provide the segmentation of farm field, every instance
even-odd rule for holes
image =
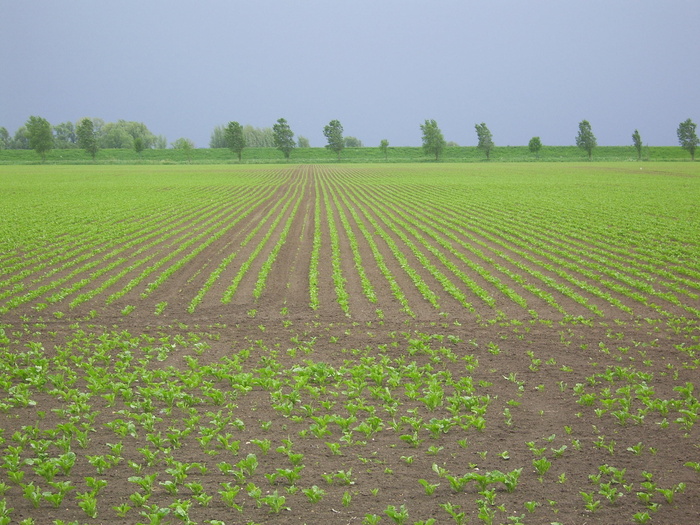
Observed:
[[[227,523],[564,523],[694,523],[700,515],[700,404],[697,391],[700,342],[700,172],[694,163],[526,163],[417,164],[0,166],[0,523]]]

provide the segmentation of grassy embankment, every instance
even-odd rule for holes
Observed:
[[[227,149],[200,148],[187,152],[172,149],[146,150],[140,155],[129,149],[107,149],[99,151],[95,162],[100,164],[165,163],[194,163],[201,164],[224,163],[238,163],[236,155]],[[537,157],[526,146],[495,147],[491,154],[491,162],[548,162],[587,161],[587,153],[574,146],[544,146]],[[285,160],[281,152],[274,148],[246,148],[243,152],[242,163],[333,163],[338,162],[335,154],[323,147],[294,149],[289,161]],[[433,158],[425,154],[421,147],[390,147],[386,158],[377,146],[358,148],[346,148],[342,153],[340,162],[434,162]],[[600,146],[594,150],[592,161],[637,161],[637,151],[631,146]],[[679,147],[670,146],[644,147],[642,161],[690,161],[688,153]],[[441,157],[440,162],[486,162],[484,153],[475,147],[447,147]],[[47,154],[46,162],[54,164],[88,164],[94,162],[82,149],[55,149]],[[34,150],[0,150],[0,164],[31,164],[42,162]]]

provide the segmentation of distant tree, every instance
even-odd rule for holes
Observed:
[[[214,129],[211,134],[210,138],[209,147],[212,148],[224,148],[228,147],[226,139],[226,127],[222,125],[217,125]]]
[[[380,142],[379,148],[384,155],[386,161],[388,158],[388,153],[389,141],[386,139],[382,139]]]
[[[446,143],[446,147],[459,147],[459,145],[457,142],[453,141],[447,141]]]
[[[487,160],[490,159],[490,153],[494,146],[494,143],[492,139],[492,135],[486,124],[482,122],[481,124],[476,124],[475,127],[477,133],[478,139],[478,143],[477,148],[482,150],[486,155]]]
[[[119,126],[114,123],[109,122],[104,125],[100,138],[99,144],[101,149],[131,149],[134,145],[133,143],[134,139],[124,128]]]
[[[325,126],[323,131],[328,143],[326,147],[337,154],[338,161],[340,159],[340,155],[344,147],[343,132],[343,128],[341,124],[338,120],[332,120],[329,124]]]
[[[233,121],[228,123],[226,130],[226,139],[227,145],[233,152],[237,154],[239,162],[242,160],[242,151],[246,146],[245,140],[242,126],[237,122]]]
[[[592,130],[590,123],[586,120],[584,120],[579,123],[579,131],[576,138],[576,145],[580,148],[587,152],[589,160],[591,160],[593,149],[597,146],[597,142]]]
[[[176,140],[171,144],[173,149],[188,150],[194,149],[195,146],[193,140],[186,138],[180,138]]]
[[[77,141],[78,145],[95,159],[99,148],[98,143],[97,135],[93,121],[89,118],[82,118],[80,121],[76,129]]]
[[[633,142],[633,144],[637,152],[638,156],[638,160],[641,160],[642,146],[642,141],[641,136],[637,129],[636,128],[632,136]]]
[[[31,116],[26,123],[27,134],[30,148],[35,150],[42,158],[42,161],[45,161],[47,153],[53,148],[54,140],[51,126],[47,120],[41,117]]]
[[[68,149],[77,147],[77,138],[75,125],[72,122],[68,121],[59,124],[53,127],[54,139],[54,144],[57,149]]]
[[[191,162],[191,153],[195,146],[193,141],[187,138],[180,138],[172,143],[172,149],[182,150],[185,154],[187,158],[188,162]]]
[[[344,137],[344,146],[348,148],[364,147],[363,146],[363,144],[361,140],[351,136],[346,136],[348,137]]]
[[[422,147],[426,154],[435,155],[435,160],[437,161],[445,146],[445,141],[443,135],[436,122],[437,121],[430,119],[432,120],[425,120],[424,124],[419,125],[423,133],[422,140],[423,142]]]
[[[310,146],[309,139],[303,136],[299,135],[297,138],[297,147],[302,148],[309,148]]]
[[[4,127],[0,127],[0,149],[8,149],[10,145],[10,136],[8,130]]]
[[[696,124],[690,119],[688,119],[678,125],[677,134],[681,147],[686,150],[691,154],[691,158],[694,162],[694,154],[699,142],[696,132]]]
[[[258,128],[248,124],[243,127],[243,135],[246,147],[275,147],[273,128]]]
[[[104,134],[104,129],[105,123],[103,119],[99,118],[91,118],[96,136],[98,143],[98,147],[100,144],[101,138]]]
[[[535,154],[538,159],[539,157],[539,152],[542,147],[542,144],[539,136],[536,136],[531,138],[528,145],[529,146],[529,150],[530,152]]]
[[[274,143],[277,149],[281,151],[286,159],[289,159],[292,151],[296,145],[294,138],[294,134],[286,120],[284,118],[280,118],[273,126]]]
[[[26,125],[22,125],[16,130],[14,135],[10,142],[9,149],[30,149],[29,141],[28,132]]]
[[[100,148],[135,149],[134,140],[139,138],[141,142],[141,150],[153,148],[165,147],[168,144],[164,137],[157,137],[149,130],[145,124],[132,121],[119,120],[116,122],[111,122],[99,126],[98,141]],[[94,127],[98,128],[96,122]]]

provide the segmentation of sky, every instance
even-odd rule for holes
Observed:
[[[268,128],[284,117],[296,135],[307,136],[312,146],[325,146],[323,127],[336,118],[341,122],[345,135],[357,137],[367,146],[377,146],[383,138],[393,146],[421,146],[420,123],[434,118],[446,139],[467,147],[477,144],[475,124],[486,122],[496,146],[525,145],[535,135],[546,145],[573,145],[580,120],[589,120],[599,145],[630,145],[636,128],[647,145],[678,145],[677,124],[689,118],[700,123],[700,7],[698,0],[249,0],[65,0],[0,0],[0,124],[12,134],[33,115],[44,117],[52,124],[94,116],[109,122],[121,119],[142,122],[156,135],[164,135],[170,143],[181,137],[192,139],[197,147],[207,147],[214,128],[232,121]]]

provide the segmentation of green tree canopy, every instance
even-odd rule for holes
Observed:
[[[30,148],[35,150],[41,157],[43,162],[45,161],[47,153],[53,148],[54,140],[52,128],[48,121],[41,117],[31,116],[26,123],[27,134]]]
[[[10,142],[10,148],[15,149],[30,149],[28,133],[27,126],[23,125],[16,130],[14,135]]]
[[[535,154],[538,159],[539,157],[539,152],[542,148],[542,144],[539,136],[536,136],[531,138],[528,145],[529,149],[530,152]]]
[[[476,124],[475,127],[478,138],[477,148],[481,149],[485,153],[487,160],[490,159],[490,153],[494,146],[494,143],[492,139],[492,135],[486,124],[482,122],[481,124]]]
[[[297,138],[297,147],[302,148],[308,148],[310,147],[310,143],[308,138],[300,135]]]
[[[323,131],[328,143],[326,147],[337,154],[338,161],[340,159],[340,155],[344,147],[343,132],[343,128],[341,124],[338,120],[332,120],[329,124],[325,126]]]
[[[284,118],[280,118],[273,126],[274,143],[277,149],[281,151],[286,159],[289,159],[292,151],[296,145],[294,138],[294,134],[286,120]]]
[[[584,120],[579,123],[579,131],[576,137],[576,145],[580,148],[587,152],[589,160],[591,159],[593,149],[597,146],[597,142],[592,130],[590,123],[586,120]]]
[[[82,118],[80,121],[76,129],[77,141],[79,146],[92,156],[94,161],[99,148],[98,144],[97,133],[92,119],[88,118]]]
[[[5,127],[0,127],[0,149],[8,149],[10,146],[10,135],[8,131]]]
[[[686,120],[680,124],[677,130],[677,134],[681,147],[686,150],[691,154],[691,158],[694,162],[694,155],[699,142],[696,132],[696,124],[690,119]]]
[[[426,154],[435,155],[435,160],[437,161],[446,144],[443,135],[436,122],[437,121],[430,119],[432,120],[425,120],[424,124],[419,125],[422,131],[422,147]]]
[[[388,153],[389,141],[386,139],[382,139],[379,146],[380,150],[383,154],[385,156],[385,160],[389,159],[388,158]]]
[[[356,148],[363,147],[363,144],[361,140],[355,137],[350,136],[346,136],[343,140],[344,140],[344,146],[348,148]]]
[[[217,125],[214,129],[211,134],[210,138],[209,147],[212,148],[224,148],[228,147],[226,141],[226,127],[222,125]]]
[[[638,160],[641,160],[642,145],[642,141],[641,136],[638,130],[636,128],[632,136],[633,142],[633,144],[637,152],[638,156]]]
[[[248,124],[243,127],[243,134],[246,146],[247,147],[275,147],[274,134],[273,129],[269,127],[263,128],[258,128]]]
[[[233,121],[228,123],[226,130],[226,141],[227,145],[233,152],[237,154],[239,162],[242,160],[242,151],[246,146],[245,140],[242,126],[237,122]]]
[[[191,160],[191,152],[195,147],[194,142],[187,138],[179,138],[172,143],[172,148],[175,149],[180,150],[184,152],[189,163]]]
[[[141,149],[160,148],[164,148],[166,144],[164,137],[158,137],[151,133],[147,126],[143,123],[132,121],[119,120],[116,122],[110,122],[99,126],[95,123],[98,137],[99,147],[105,149],[113,148],[120,149],[135,149],[134,141],[138,138],[141,143]]]
[[[54,144],[57,149],[68,149],[77,147],[78,143],[75,125],[72,122],[68,121],[59,124],[53,127],[54,139]]]

